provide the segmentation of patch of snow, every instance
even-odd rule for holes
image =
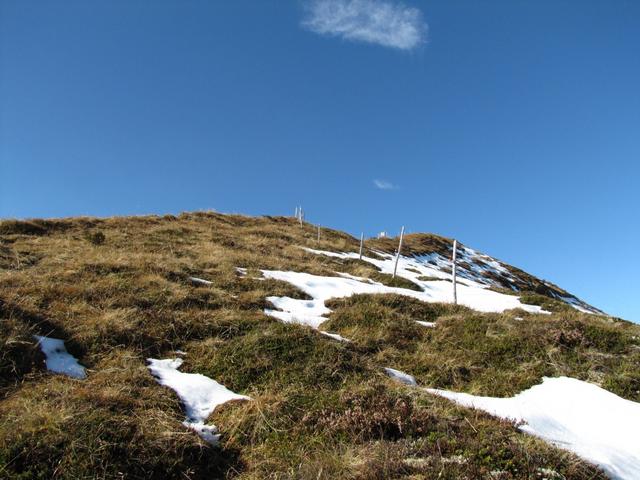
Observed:
[[[308,301],[293,299],[289,297],[277,297],[271,296],[266,299],[281,310],[265,309],[264,313],[286,323],[292,323],[306,325],[318,331],[322,334],[336,340],[349,342],[350,340],[338,334],[319,330],[319,326],[328,319],[322,315],[331,312],[328,308],[324,307],[324,302]]]
[[[172,359],[154,359],[148,358],[148,367],[150,371],[161,385],[166,386],[174,390],[182,402],[185,410],[186,418],[183,424],[197,432],[204,440],[214,445],[218,443],[220,436],[216,427],[212,425],[206,425],[205,421],[217,406],[232,400],[251,400],[248,396],[236,394],[214,380],[201,374],[182,373],[178,369],[184,361],[180,358]]]
[[[199,278],[195,277],[189,277],[189,280],[195,284],[208,286],[213,284],[213,282]]]
[[[391,368],[385,367],[384,369],[388,376],[397,381],[404,384],[411,386],[417,386],[417,383],[414,377],[401,371]]]
[[[405,294],[427,302],[452,302],[452,290],[451,275],[441,270],[444,264],[450,268],[451,262],[440,255],[435,253],[427,256],[413,258],[400,256],[398,262],[397,275],[409,280],[422,288],[423,292],[417,292],[408,289],[396,288],[394,292],[383,292]],[[458,303],[482,312],[502,312],[509,309],[520,308],[532,313],[548,313],[538,306],[522,304],[517,296],[504,294],[487,289],[488,284],[467,278],[457,278],[457,293]],[[380,260],[362,255],[363,260],[374,265],[383,273],[393,274],[395,257],[382,252],[375,252],[384,259]],[[354,259],[359,257],[358,253],[352,252],[340,253],[304,248],[308,252],[316,254],[345,259]],[[428,264],[424,258],[439,259],[435,267]],[[423,277],[437,278],[435,280],[419,280]],[[382,284],[371,281],[372,285],[378,286]],[[373,293],[371,292],[357,292],[361,293]]]
[[[285,297],[270,296],[266,299],[275,306],[279,310],[265,309],[265,313],[278,319],[286,323],[297,323],[306,325],[316,329],[327,319],[323,315],[330,313],[330,310],[324,306],[324,298],[311,300],[302,300]],[[264,273],[267,278],[285,279],[283,277],[277,278],[276,273],[281,273],[286,274],[287,272],[266,272]]]
[[[34,335],[42,351],[46,358],[46,365],[48,370],[53,372],[63,374],[75,378],[82,379],[86,378],[86,372],[84,367],[80,365],[76,358],[67,352],[63,340],[49,337]]]
[[[306,300],[272,296],[267,298],[278,310],[266,309],[264,313],[289,323],[301,323],[317,329],[331,311],[325,305],[325,301],[334,298],[343,298],[358,294],[381,294],[392,293],[411,297],[426,302],[449,302],[451,295],[451,283],[446,281],[435,281],[425,282],[423,291],[394,287],[389,287],[377,282],[363,282],[349,278],[312,275],[307,273],[263,270],[263,277],[289,282],[313,298]],[[500,312],[510,309],[519,308],[535,313],[546,313],[538,306],[522,304],[516,296],[507,295],[486,289],[459,285],[458,290],[459,303],[484,312]]]
[[[436,323],[435,322],[417,321],[415,322],[424,327],[430,328],[434,328],[436,325]]]
[[[640,403],[624,399],[593,384],[567,377],[545,378],[542,384],[537,385],[511,398],[484,397],[435,389],[426,389],[430,393],[447,398],[461,405],[482,410],[499,417],[523,423],[519,428],[525,432],[539,437],[557,446],[571,451],[588,461],[600,466],[612,479],[633,480],[640,478],[640,443],[637,438],[640,427]]]
[[[439,279],[450,279],[451,275],[423,262],[420,258],[414,258],[406,257],[401,255],[398,260],[397,274],[414,282],[419,285],[423,282],[417,279],[422,276],[433,277]],[[383,252],[375,251],[374,253],[381,258],[374,258],[363,255],[362,260],[375,266],[383,273],[392,274],[394,269],[395,256]],[[341,253],[319,250],[303,247],[304,250],[310,253],[343,259],[359,259],[359,253],[353,252],[343,252]],[[450,267],[450,261],[445,261],[448,267]]]
[[[465,246],[461,246],[458,251],[457,274],[457,284],[480,288],[499,287],[504,285],[490,277],[498,276],[508,282],[510,289],[517,293],[518,289],[515,285],[517,278],[498,260]],[[424,277],[431,277],[437,280],[446,280],[451,281],[451,259],[435,252],[428,254],[410,257],[403,256],[399,257],[397,274],[415,283],[422,288],[433,280],[420,280]],[[362,260],[375,265],[382,273],[393,274],[395,256],[382,252],[374,251],[381,259],[373,258],[363,255]],[[576,309],[584,313],[603,313],[580,300],[572,296],[563,296],[556,295],[557,299],[567,303]],[[302,247],[307,251],[314,254],[344,259],[358,259],[360,254],[353,252],[338,253]],[[346,278],[358,278],[343,273],[339,273]]]
[[[559,296],[558,299],[568,304],[577,310],[583,313],[590,314],[595,314],[600,313],[598,310],[586,304],[575,297],[567,296]]]
[[[464,246],[460,249],[458,257],[461,261],[469,264],[469,269],[477,274],[486,281],[492,284],[496,284],[498,283],[490,279],[486,279],[483,275],[487,272],[498,274],[511,281],[514,281],[515,279],[509,270],[497,260],[468,247]]]
[[[336,340],[346,342],[350,342],[350,340],[338,334],[326,332],[327,331],[321,331],[319,330],[320,333],[326,336]]]
[[[236,267],[236,271],[240,277],[246,278],[250,278],[251,280],[255,280],[264,281],[265,279],[261,277],[248,277],[248,269],[246,268],[240,267]]]

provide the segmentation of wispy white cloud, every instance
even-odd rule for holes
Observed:
[[[392,183],[386,180],[374,179],[373,182],[376,188],[383,190],[390,190],[397,189],[398,187]]]
[[[366,42],[403,50],[410,50],[424,43],[428,28],[419,9],[407,6],[396,1],[386,0],[309,0],[306,6],[306,15],[302,22],[302,26],[318,34],[339,37],[349,40]]]

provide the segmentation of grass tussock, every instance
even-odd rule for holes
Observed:
[[[304,271],[320,275],[335,275],[336,270],[405,288],[417,288],[409,281],[380,274],[369,264],[308,254],[300,246],[336,251],[357,251],[358,239],[324,227],[318,242],[316,227],[282,217],[254,218],[200,211],[192,214],[122,218],[0,221],[0,477],[10,479],[155,478],[324,479],[429,478],[458,479],[497,478],[538,478],[542,468],[554,470],[565,479],[604,478],[598,470],[571,455],[518,432],[515,426],[394,383],[381,371],[384,365],[414,374],[421,385],[508,396],[537,383],[542,375],[570,375],[597,383],[626,398],[640,401],[640,332],[636,325],[564,309],[547,316],[514,311],[502,315],[482,314],[451,305],[427,304],[397,295],[360,296],[328,302],[333,312],[323,327],[353,340],[349,343],[337,342],[305,327],[283,324],[262,314],[270,295],[305,298],[305,294],[283,282],[261,279],[261,269]],[[157,384],[146,368],[145,358],[174,358],[176,349],[187,351],[181,371],[205,374],[253,401],[224,404],[209,419],[224,433],[220,448],[211,447],[183,425],[184,413],[174,392]],[[49,374],[32,335],[50,335],[64,340],[68,350],[89,370],[86,381]],[[449,240],[434,236],[407,236],[405,245],[415,253],[448,252]],[[369,247],[392,252],[393,240],[367,241]],[[416,320],[438,323],[435,329],[419,326]],[[212,285],[195,284],[191,276],[209,280]],[[238,275],[237,267],[247,268],[247,276]]]

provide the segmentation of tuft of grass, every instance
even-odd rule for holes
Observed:
[[[373,280],[383,284],[390,287],[403,288],[418,291],[422,291],[422,288],[420,286],[409,280],[399,276],[393,277],[392,275],[386,274],[379,272],[374,272],[368,277]]]
[[[101,245],[105,243],[106,237],[104,233],[100,231],[95,231],[91,232],[87,232],[85,237],[88,241],[94,245]]]

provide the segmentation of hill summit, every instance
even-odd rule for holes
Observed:
[[[251,217],[201,212],[178,215],[17,221],[0,221],[0,472],[4,478],[192,478],[310,478],[574,479],[640,478],[640,450],[634,436],[640,425],[640,326],[611,317],[559,287],[460,243],[457,249],[457,303],[453,303],[452,240],[432,234],[408,234],[397,257],[398,238],[366,239],[361,253],[359,240],[346,233],[284,217]]]

